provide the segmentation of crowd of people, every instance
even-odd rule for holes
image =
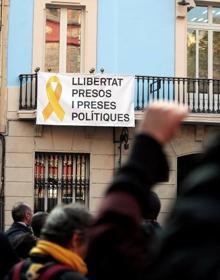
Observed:
[[[146,280],[186,279],[195,280],[220,279],[220,188],[220,135],[216,136],[209,142],[199,165],[185,180],[183,187],[184,191],[176,202],[165,225],[161,228],[157,221],[160,210],[160,201],[156,193],[151,190],[156,183],[167,180],[169,172],[169,167],[163,148],[173,138],[180,127],[182,121],[187,115],[187,108],[173,103],[160,102],[148,106],[138,127],[132,149],[127,161],[117,172],[108,188],[96,215],[92,216],[85,208],[77,204],[59,205],[49,213],[39,212],[33,215],[30,207],[24,203],[17,203],[12,210],[12,217],[14,222],[8,230],[0,235],[0,279],[11,280],[45,280],[49,279],[74,280],[113,280]]]

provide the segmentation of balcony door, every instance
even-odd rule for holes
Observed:
[[[83,26],[83,16],[84,12],[83,8],[77,7],[58,7],[48,5],[50,6],[46,6],[46,12],[45,35],[45,63],[44,67],[45,71],[59,72],[66,73],[78,73],[84,70],[82,68],[83,63],[82,59],[83,57],[82,53],[83,49],[82,50]]]
[[[220,7],[213,6],[209,5],[210,6],[198,6],[192,9],[188,13],[188,18],[187,49],[187,76],[191,78],[220,79]]]

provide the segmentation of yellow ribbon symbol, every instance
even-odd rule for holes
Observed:
[[[61,96],[62,90],[62,86],[58,77],[54,76],[53,76],[49,78],[46,85],[46,89],[47,95],[49,102],[47,106],[44,109],[42,113],[43,113],[44,120],[47,120],[54,111],[55,113],[61,122],[63,120],[65,113],[59,102],[58,102]],[[56,88],[54,89],[53,90],[52,83],[56,83]]]

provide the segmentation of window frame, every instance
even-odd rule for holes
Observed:
[[[90,195],[90,167],[91,157],[89,153],[65,152],[45,152],[36,151],[34,154],[34,202],[34,211],[49,211],[57,205],[62,203],[66,204],[70,203],[74,203],[78,201],[87,208],[89,209]],[[76,194],[77,190],[84,191],[84,200],[76,200]],[[71,198],[64,195],[67,190],[71,190]],[[57,194],[53,198],[53,192]],[[71,172],[69,174],[69,167]],[[51,197],[49,193],[51,193]]]
[[[200,3],[200,4],[196,6],[206,6],[208,10],[208,22],[206,23],[199,23],[195,22],[191,23],[187,21],[187,34],[189,29],[191,30],[195,30],[196,32],[196,39],[197,37],[196,44],[196,78],[199,78],[199,60],[198,45],[199,31],[207,31],[208,33],[208,55],[207,53],[208,61],[207,60],[208,68],[207,70],[208,74],[208,79],[213,79],[213,32],[220,32],[220,24],[217,24],[213,23],[212,10],[213,7],[216,7],[217,4],[209,3]],[[220,9],[220,2],[218,5]],[[186,62],[187,64],[188,60],[188,58]]]
[[[80,71],[76,73],[80,73],[84,72],[84,57],[85,53],[84,49],[85,33],[85,8],[81,6],[76,6],[74,5],[66,7],[67,6],[62,6],[46,5],[45,9],[56,8],[60,10],[60,28],[59,49],[59,61],[58,65],[59,71],[57,72],[64,73],[71,73],[66,71],[67,65],[67,33],[68,35],[67,26],[67,12],[68,8],[81,11],[81,21],[82,21],[80,29],[81,34],[80,39],[81,37],[80,44]],[[45,49],[46,42],[45,44],[46,39],[46,35],[45,33],[44,46],[44,59],[45,57]],[[46,15],[45,17],[45,26],[46,24]],[[48,71],[48,68],[43,70]],[[45,59],[44,61],[44,67],[45,65]]]
[[[194,0],[189,0],[187,1],[191,4],[188,6],[182,6],[178,4],[178,1],[176,1],[176,16],[175,37],[175,75],[178,77],[187,77],[187,32],[188,28],[187,21],[187,9],[190,8],[198,6],[208,5],[217,6],[215,5],[220,6],[220,0],[213,1],[211,0],[202,0],[198,1]]]
[[[46,6],[52,6],[60,8],[64,7],[65,8],[71,7],[80,8],[84,11],[84,24],[82,36],[82,43],[83,43],[81,51],[81,73],[89,73],[90,68],[96,68],[96,55],[97,33],[97,0],[79,0],[75,2],[68,0],[61,0],[57,1],[49,0],[35,0],[34,5],[34,12],[33,35],[33,61],[32,66],[33,72],[39,66],[41,71],[46,71],[44,61],[45,63],[45,32],[46,24],[45,26],[46,12]]]

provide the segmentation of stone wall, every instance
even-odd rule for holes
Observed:
[[[6,137],[6,155],[5,178],[5,223],[7,228],[11,223],[11,210],[14,203],[18,201],[23,201],[28,203],[33,207],[34,165],[35,151],[44,152],[63,152],[90,153],[90,200],[89,207],[91,212],[95,213],[105,190],[114,173],[114,167],[118,168],[119,146],[118,140],[120,135],[120,129],[116,129],[116,139],[113,138],[113,128],[89,127],[62,127],[46,126],[42,127],[36,126],[34,120],[25,121],[11,120],[8,123],[8,134]],[[177,160],[180,156],[197,153],[201,151],[208,136],[216,131],[220,131],[220,126],[205,125],[183,124],[179,133],[173,141],[164,148],[167,155],[170,166],[170,172],[169,181],[158,184],[155,189],[161,199],[162,207],[159,220],[162,224],[168,214],[176,196],[177,176]],[[131,149],[134,132],[134,129],[129,129],[129,146]],[[129,150],[122,149],[122,162],[126,160]]]
[[[11,223],[11,210],[14,203],[18,201],[23,201],[29,204],[33,207],[34,163],[35,151],[46,152],[65,152],[90,153],[90,208],[91,212],[95,212],[105,189],[113,174],[114,166],[114,145],[112,139],[112,128],[94,128],[72,127],[60,127],[46,126],[36,130],[36,125],[31,121],[9,121],[9,131],[6,140],[6,157],[5,180],[5,223],[7,228]]]

